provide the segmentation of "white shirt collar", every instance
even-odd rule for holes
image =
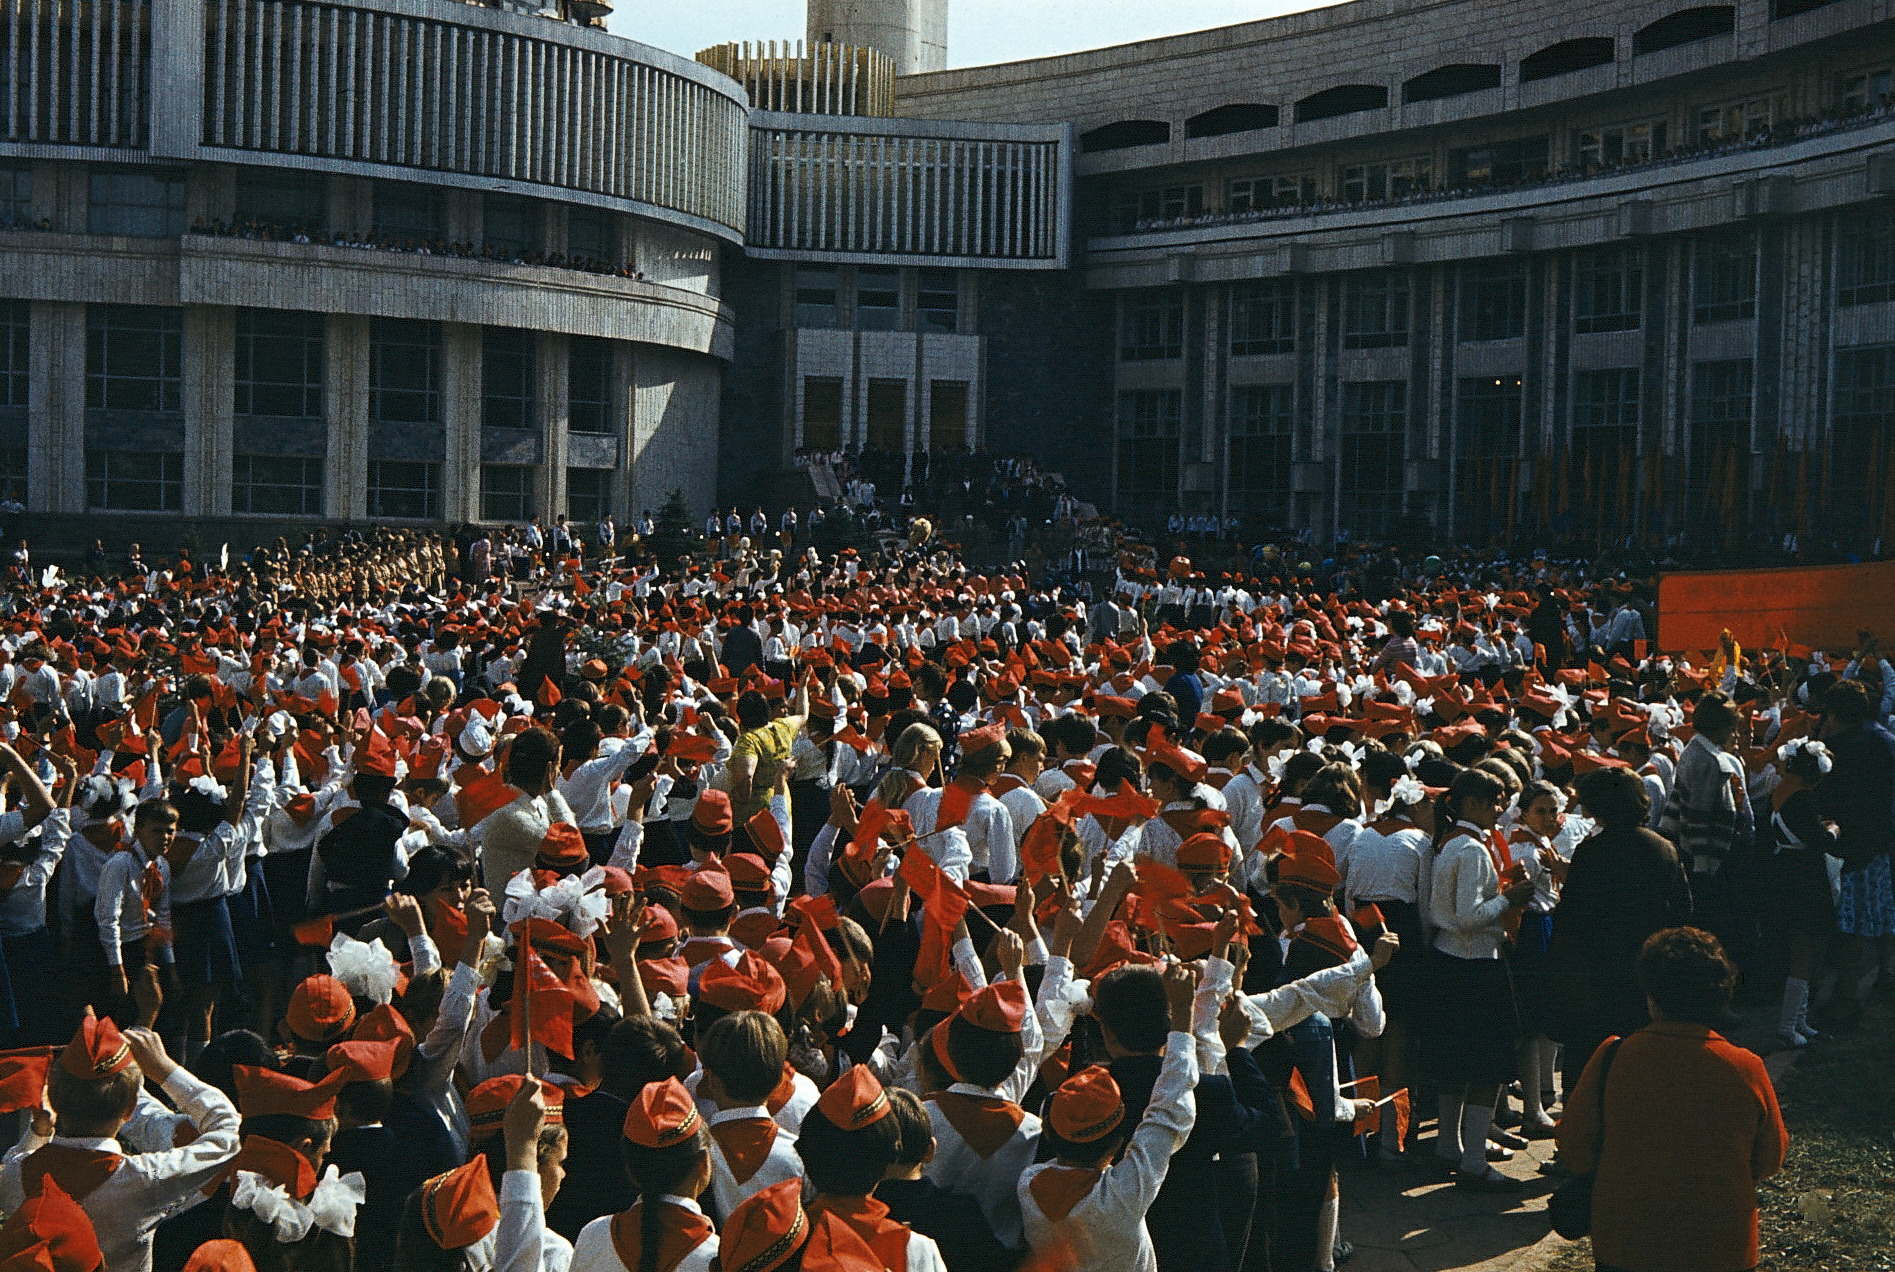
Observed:
[[[771,1114],[766,1106],[744,1106],[718,1111],[710,1117],[709,1124],[716,1125],[731,1121],[751,1119],[771,1120]]]

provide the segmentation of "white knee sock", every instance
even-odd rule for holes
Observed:
[[[1801,1020],[1805,1017],[1809,1003],[1810,987],[1807,980],[1789,976],[1785,982],[1779,1016],[1779,1033],[1786,1035],[1793,1033]]]
[[[1487,1170],[1486,1155],[1487,1135],[1493,1119],[1493,1108],[1467,1103],[1462,1113],[1460,1124],[1462,1147],[1460,1167],[1463,1174],[1480,1175]]]
[[[1461,1126],[1463,1099],[1460,1095],[1451,1096],[1443,1094],[1438,1099],[1439,1110],[1436,1154],[1450,1161],[1457,1161],[1462,1155]]]
[[[1523,1124],[1537,1122],[1544,1114],[1540,1100],[1540,1089],[1537,1079],[1539,1067],[1539,1038],[1528,1038],[1519,1044],[1517,1049],[1518,1065],[1522,1098]]]
[[[1339,1225],[1339,1194],[1333,1189],[1323,1202],[1319,1215],[1317,1262],[1319,1272],[1334,1272],[1334,1253],[1337,1241]]]
[[[1542,1039],[1540,1043],[1539,1056],[1538,1080],[1542,1095],[1543,1106],[1549,1102],[1546,1097],[1556,1094],[1555,1076],[1557,1067],[1560,1045],[1549,1039]]]

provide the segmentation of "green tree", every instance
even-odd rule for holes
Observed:
[[[652,547],[655,560],[661,569],[668,572],[676,568],[680,557],[690,554],[697,547],[698,535],[693,524],[693,514],[681,489],[673,488],[655,517]]]

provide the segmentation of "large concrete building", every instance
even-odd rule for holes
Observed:
[[[601,1],[523,12],[437,0],[0,0],[0,198],[0,479],[44,515],[149,510],[207,517],[493,519],[651,507],[677,486],[699,507],[785,489],[797,450],[868,449],[900,473],[942,450],[1029,450],[1105,507],[1226,513],[1327,538],[1424,522],[1468,540],[1660,533],[1703,544],[1806,527],[1895,534],[1895,18],[1890,1],[1374,0],[1071,56],[946,72],[946,0],[809,0],[807,45],[722,46],[690,62],[600,32]]]

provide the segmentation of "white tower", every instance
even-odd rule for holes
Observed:
[[[824,42],[875,48],[894,58],[898,75],[946,69],[948,0],[808,0],[807,38],[812,44]]]

